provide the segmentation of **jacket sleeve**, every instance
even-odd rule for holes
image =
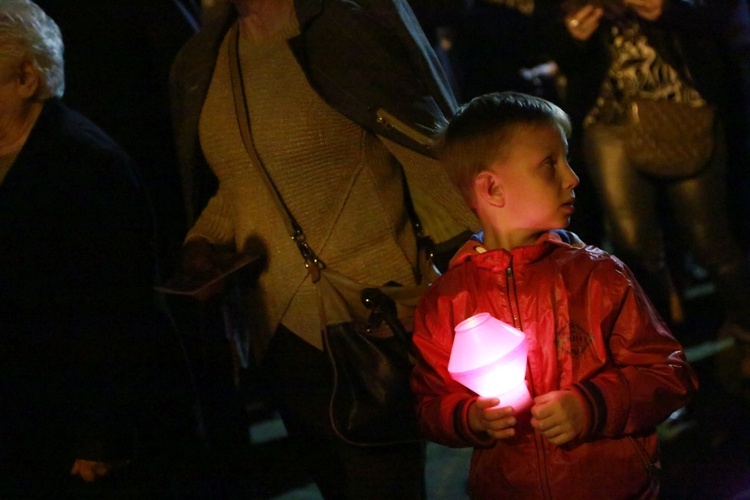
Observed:
[[[496,441],[487,435],[483,437],[473,432],[468,426],[468,409],[472,401],[476,399],[476,395],[451,378],[447,368],[453,339],[450,313],[440,310],[428,301],[422,300],[415,315],[414,334],[413,339],[418,355],[417,363],[412,374],[411,385],[417,399],[417,414],[420,428],[426,439],[451,447],[489,447]]]
[[[591,417],[590,436],[617,437],[651,430],[674,411],[687,404],[698,388],[696,375],[687,362],[683,348],[669,331],[628,268],[618,260],[613,258],[616,266],[615,278],[605,281],[616,296],[611,299],[613,315],[602,316],[602,327],[611,361],[609,367],[588,380],[574,385],[587,402]],[[610,300],[603,297],[602,302]]]

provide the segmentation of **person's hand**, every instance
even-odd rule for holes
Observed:
[[[117,464],[108,462],[101,462],[89,460],[77,459],[74,463],[70,472],[71,476],[78,476],[86,482],[94,482],[99,478],[107,475],[118,466]]]
[[[587,41],[599,26],[604,10],[600,7],[596,7],[589,4],[576,11],[569,13],[563,18],[568,31],[574,39],[581,41]]]
[[[183,248],[180,267],[174,280],[187,282],[196,281],[207,281],[220,273],[226,264],[226,256],[222,255],[211,243],[201,237],[186,242]],[[220,280],[194,295],[197,300],[205,301],[220,294],[225,286],[225,280]]]
[[[531,409],[531,425],[553,444],[560,446],[580,436],[584,428],[586,419],[585,410],[581,401],[572,391],[553,391],[534,398],[534,405]]]
[[[649,21],[655,21],[662,15],[664,8],[664,0],[624,0],[626,6],[635,11],[638,16]]]
[[[496,398],[487,398],[479,397],[469,406],[469,426],[473,431],[478,433],[485,432],[495,439],[506,439],[515,435],[515,431],[514,427],[517,421],[514,415],[514,410],[511,406],[499,407],[500,401]]]

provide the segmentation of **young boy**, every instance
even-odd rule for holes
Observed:
[[[574,189],[580,181],[567,162],[567,137],[571,129],[569,118],[560,108],[540,98],[509,92],[480,96],[461,108],[447,129],[442,160],[484,229],[467,242],[451,261],[449,270],[432,285],[418,305],[413,342],[421,355],[412,378],[422,430],[428,439],[452,447],[474,446],[470,469],[471,498],[493,499],[502,498],[650,498],[657,494],[658,445],[655,427],[674,411],[685,405],[697,389],[697,380],[682,350],[622,261],[595,247],[582,245],[574,234],[564,231],[574,211]],[[526,382],[534,402],[530,408],[519,412],[495,398],[481,398],[451,378],[447,370],[456,324],[482,311],[523,331],[529,342]]]

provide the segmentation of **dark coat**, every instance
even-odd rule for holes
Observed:
[[[739,3],[735,0],[723,0],[709,5],[702,1],[684,0],[666,0],[663,14],[658,20],[651,22],[638,18],[643,32],[659,55],[676,70],[684,81],[694,86],[707,101],[719,107],[720,111],[725,111],[738,95],[727,94],[727,85],[731,82],[732,74],[725,47],[732,35],[728,21],[732,14],[731,4]],[[562,8],[557,0],[542,0],[535,3],[534,17],[537,33],[544,39],[544,45],[568,79],[566,109],[576,121],[581,121],[594,104],[610,63],[609,47],[611,40],[611,21],[603,17],[599,28],[586,42],[580,42],[572,38],[564,25]]]
[[[126,153],[86,118],[53,100],[47,102],[27,141],[0,187],[0,444],[0,466],[6,460],[15,466],[27,459],[43,470],[67,472],[76,457],[103,461],[128,457],[133,420],[132,407],[148,350],[146,341],[154,330],[156,315],[152,291],[154,263],[152,213],[135,171]],[[0,467],[0,476],[15,471]]]

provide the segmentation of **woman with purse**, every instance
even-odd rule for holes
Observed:
[[[248,302],[252,350],[262,368],[265,402],[278,409],[296,451],[309,469],[324,498],[424,498],[424,444],[418,437],[408,442],[357,447],[341,438],[332,426],[331,401],[334,375],[322,329],[325,276],[334,271],[352,281],[380,286],[395,281],[407,288],[424,282],[418,273],[419,235],[410,222],[410,199],[426,233],[438,244],[448,242],[476,223],[470,211],[459,212],[460,197],[435,159],[433,145],[440,127],[455,110],[455,101],[435,56],[405,0],[368,2],[333,0],[234,0],[178,54],[171,76],[178,148],[185,185],[187,211],[194,220],[185,240],[185,271],[211,270],[216,250],[265,253],[267,260],[254,287],[260,300]],[[374,370],[360,374],[367,379],[377,376]],[[214,177],[219,184],[199,182]]]
[[[724,307],[725,322],[719,334],[732,336],[743,342],[750,341],[750,276],[746,260],[729,227],[726,196],[727,148],[723,120],[736,97],[727,92],[726,78],[731,78],[720,49],[730,2],[708,8],[676,0],[647,0],[559,2],[537,1],[535,14],[550,51],[568,79],[565,107],[581,130],[583,158],[602,205],[606,234],[618,255],[630,266],[663,316],[677,324],[681,311],[666,256],[675,250],[682,256],[683,246],[709,274]]]

